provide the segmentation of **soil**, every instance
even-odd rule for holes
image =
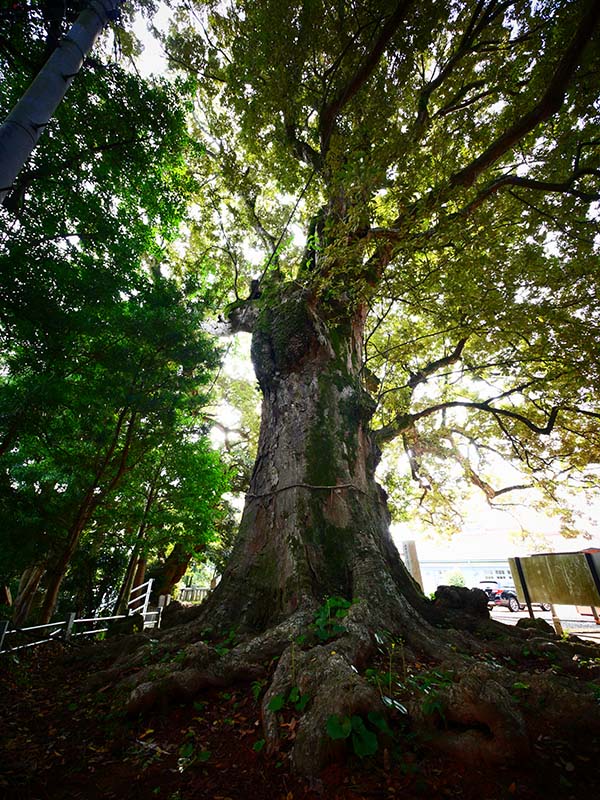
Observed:
[[[511,766],[467,766],[433,751],[425,737],[415,735],[405,717],[392,740],[382,736],[377,754],[360,759],[351,752],[310,783],[292,773],[286,748],[294,739],[299,716],[289,702],[281,712],[282,752],[266,754],[262,739],[260,697],[263,686],[257,683],[203,692],[193,704],[166,707],[140,718],[129,718],[113,710],[111,684],[90,695],[84,688],[88,675],[100,665],[57,643],[19,654],[0,657],[0,795],[8,800],[39,800],[115,798],[122,800],[158,798],[162,800],[235,800],[250,796],[254,800],[333,800],[380,798],[463,798],[467,800],[504,800],[508,798],[570,800],[600,796],[600,764],[597,741],[565,741],[555,735],[539,736],[529,756]]]

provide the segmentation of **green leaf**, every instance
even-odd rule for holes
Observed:
[[[378,749],[378,743],[377,736],[371,731],[367,729],[361,717],[353,715],[351,719],[352,737],[352,741],[354,752],[361,758],[367,757],[376,753]]]
[[[188,759],[191,758],[195,751],[195,744],[191,741],[185,741],[179,750],[179,756],[184,759]]]
[[[301,712],[305,709],[310,699],[310,695],[300,695],[299,700],[293,705],[297,712]]]
[[[285,705],[285,698],[281,695],[276,695],[271,698],[268,704],[267,708],[271,711],[276,712],[280,711]]]
[[[255,752],[259,752],[262,751],[265,746],[266,742],[265,739],[259,739],[254,743],[252,748]]]
[[[299,688],[296,686],[291,689],[291,690],[288,697],[288,702],[293,703],[299,702],[298,701],[300,697],[300,692]]]
[[[336,715],[332,715],[327,719],[326,728],[327,733],[331,739],[335,740],[348,738],[352,730],[352,724],[350,718],[346,716],[342,717]]]
[[[388,735],[392,735],[392,732],[387,722],[387,721],[381,713],[377,711],[372,711],[368,713],[368,721],[372,724],[379,730],[383,733]]]

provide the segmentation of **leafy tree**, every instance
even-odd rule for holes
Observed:
[[[430,626],[435,613],[407,574],[390,539],[385,495],[373,478],[382,447],[399,440],[424,500],[443,497],[446,483],[462,475],[493,499],[507,493],[486,470],[499,458],[513,460],[531,481],[552,494],[559,474],[594,486],[597,454],[597,231],[599,159],[598,97],[600,8],[596,2],[527,3],[492,0],[434,2],[241,2],[181,7],[166,47],[174,64],[203,76],[192,123],[208,154],[202,166],[207,183],[196,212],[203,222],[190,234],[190,261],[209,250],[224,299],[230,274],[225,328],[253,332],[252,358],[264,401],[258,451],[239,534],[225,575],[202,613],[205,620],[228,629],[233,623],[260,635],[247,653],[282,651],[292,637],[303,632],[325,597],[355,598],[337,641],[297,657],[282,657],[274,679],[277,687],[300,681],[314,696],[293,753],[296,768],[312,773],[327,758],[322,709],[361,710],[370,691],[354,669],[374,648],[373,630],[402,635],[407,646],[436,660],[456,655],[457,637]],[[461,669],[480,653],[480,642],[461,636]],[[131,711],[152,703],[158,692],[146,686],[131,696]],[[202,685],[202,671],[194,682],[171,675],[169,686],[177,695]],[[294,223],[305,225],[304,252],[288,238]],[[265,710],[266,737],[274,743],[276,726]],[[247,299],[244,274],[255,278]],[[251,248],[264,255],[258,267]],[[438,476],[442,462],[455,465]]]
[[[131,578],[136,561],[143,558],[152,564],[147,576],[155,579],[154,595],[171,594],[174,585],[180,580],[193,556],[198,558],[218,537],[219,522],[225,513],[221,496],[228,488],[227,470],[218,454],[208,446],[206,437],[201,438],[180,428],[175,433],[178,439],[164,443],[154,455],[153,461],[132,473],[133,485],[129,487],[130,499],[127,505],[136,522],[135,535],[130,558]],[[124,498],[118,498],[117,503],[123,502]],[[172,571],[166,565],[174,565]]]
[[[100,35],[105,24],[112,18],[117,19],[121,0],[109,0],[105,3],[92,1],[88,6],[84,7],[59,48],[59,33],[63,17],[67,13],[66,5],[50,1],[43,4],[42,13],[47,32],[45,51],[50,51],[50,57],[0,128],[0,202],[7,195],[14,180],[28,159],[42,132],[52,117],[78,71]]]
[[[135,296],[116,304],[110,317],[104,307],[102,319],[94,321],[90,339],[78,338],[79,352],[69,352],[68,372],[55,377],[54,387],[48,382],[25,384],[30,393],[37,387],[45,397],[48,387],[60,393],[49,407],[30,417],[24,413],[24,423],[4,458],[7,490],[5,501],[5,515],[37,524],[37,540],[45,555],[40,565],[46,570],[46,597],[41,617],[46,618],[52,613],[60,584],[82,535],[100,505],[106,502],[132,470],[146,463],[158,447],[185,434],[184,419],[197,412],[206,400],[197,389],[210,378],[207,370],[216,363],[214,351],[198,331],[202,310],[185,305],[177,288],[165,281],[140,288]],[[19,525],[12,524],[16,550],[22,534]],[[9,377],[5,388],[10,399],[14,382]],[[205,485],[203,501],[216,490]],[[11,362],[13,372],[22,377]]]
[[[206,400],[204,390],[219,359],[200,326],[210,299],[200,271],[192,278],[176,277],[176,253],[169,247],[184,221],[187,197],[196,185],[192,169],[202,151],[186,135],[184,84],[148,84],[114,64],[95,63],[82,73],[0,212],[2,376],[0,380],[0,455],[2,462],[0,505],[4,523],[2,573],[9,579],[24,569],[15,617],[22,621],[42,582],[45,592],[41,618],[51,616],[65,572],[86,530],[93,526],[98,512],[136,467],[144,463],[164,442],[186,437]],[[13,74],[0,91],[0,103],[9,107],[23,77]],[[40,45],[33,30],[34,48]]]

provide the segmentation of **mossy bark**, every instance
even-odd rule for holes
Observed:
[[[368,715],[371,710],[393,717],[378,688],[369,679],[366,666],[377,664],[379,642],[391,642],[386,661],[391,675],[394,646],[400,651],[405,677],[396,664],[397,686],[404,686],[407,664],[418,674],[424,663],[433,663],[449,678],[436,695],[436,710],[426,710],[423,693],[409,694],[406,705],[413,732],[422,732],[431,746],[469,763],[523,761],[545,720],[559,719],[565,707],[575,709],[577,720],[594,704],[589,685],[568,685],[558,706],[552,700],[556,676],[550,673],[544,682],[526,677],[540,700],[530,720],[514,694],[515,680],[523,681],[522,671],[501,667],[497,659],[506,656],[516,665],[523,649],[524,631],[490,621],[484,595],[478,590],[439,593],[436,604],[425,599],[405,569],[389,536],[385,494],[373,478],[379,455],[369,429],[374,404],[361,385],[363,317],[360,310],[345,324],[325,313],[308,293],[283,285],[277,294],[234,311],[239,324],[254,329],[252,354],[264,401],[258,453],[237,542],[221,583],[193,617],[177,614],[171,628],[166,611],[163,630],[159,631],[160,655],[141,645],[118,656],[114,666],[95,677],[95,687],[118,679],[117,689],[127,693],[126,712],[137,715],[169,701],[193,700],[203,689],[260,679],[267,684],[260,708],[267,753],[281,752],[284,727],[271,702],[296,690],[309,700],[299,717],[289,756],[297,772],[317,779],[321,768],[344,753],[326,732],[330,716]],[[332,636],[323,640],[314,624],[316,607],[333,594],[353,601]],[[233,648],[214,647],[219,630],[237,628]],[[565,651],[562,667],[576,670],[569,645],[550,641],[543,646]],[[600,732],[599,716],[586,715],[583,730]],[[482,650],[492,663],[481,664]],[[212,625],[217,636],[206,635]]]
[[[399,593],[417,608],[421,603],[420,593],[400,561],[389,534],[385,493],[373,478],[379,455],[368,430],[375,403],[361,385],[363,311],[357,311],[350,322],[328,317],[307,292],[286,285],[263,301],[253,329],[252,358],[263,397],[262,418],[258,452],[236,546],[222,581],[210,601],[211,618],[259,631],[295,612],[316,606],[327,596],[340,595],[348,599],[372,599],[385,609]]]

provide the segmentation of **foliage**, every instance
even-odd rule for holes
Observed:
[[[298,712],[303,712],[309,702],[310,697],[301,693],[299,687],[293,686],[287,696],[278,694],[272,696],[267,706],[270,711],[277,712],[281,711],[287,706],[291,706]]]
[[[333,596],[327,598],[321,607],[316,611],[312,627],[317,637],[321,641],[326,641],[337,636],[345,631],[345,628],[337,622],[346,616],[352,603],[340,597]]]
[[[83,535],[83,545],[68,593],[89,607],[106,574],[114,582],[144,518],[147,550],[179,539],[213,538],[218,499],[225,486],[223,471],[207,446],[201,416],[219,354],[201,327],[211,293],[200,270],[187,277],[177,273],[177,253],[170,247],[184,223],[195,182],[192,165],[203,152],[186,133],[188,84],[147,83],[116,64],[91,59],[72,87],[0,212],[1,369],[0,386],[0,515],[3,529],[0,568],[4,580],[16,577],[25,566],[66,560]],[[11,41],[0,59],[0,69],[7,78],[0,89],[0,111],[6,112],[30,80],[29,65],[15,53],[31,53],[34,62],[44,47],[44,3],[40,17],[34,7],[2,33]],[[70,4],[59,10],[62,29],[76,9]],[[151,484],[153,502],[146,508]]]
[[[375,732],[367,726],[364,719],[360,715],[344,716],[332,715],[327,719],[326,726],[327,733],[331,739],[335,740],[351,738],[352,746],[355,754],[361,758],[373,755],[377,752],[379,745],[376,733],[377,730],[389,733],[389,728],[383,717],[377,712],[369,712],[368,720],[376,728]]]
[[[600,50],[597,45],[598,11],[593,4],[556,0],[543,4],[466,0],[414,4],[275,0],[257,4],[240,0],[225,7],[215,2],[179,7],[166,45],[174,68],[201,77],[192,127],[212,156],[201,165],[208,188],[198,200],[198,224],[190,229],[188,262],[208,252],[224,304],[245,297],[248,278],[272,275],[306,286],[330,320],[347,319],[364,306],[369,310],[363,378],[379,405],[373,421],[378,444],[389,448],[388,473],[401,471],[392,492],[398,515],[406,516],[410,500],[423,520],[452,531],[461,525],[461,509],[475,487],[493,505],[505,507],[516,497],[535,504],[551,504],[563,514],[565,534],[576,529],[567,496],[575,489],[590,496],[597,491],[599,455],[596,358],[599,335],[596,315],[600,146],[597,100]]]

